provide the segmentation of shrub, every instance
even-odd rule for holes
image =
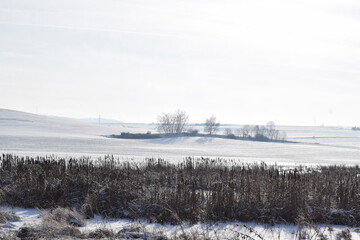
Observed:
[[[195,136],[199,134],[199,131],[195,129],[189,129],[188,132],[189,135],[194,136]]]
[[[256,134],[254,137],[255,140],[258,141],[269,141],[269,138],[268,138],[262,134]]]
[[[85,221],[84,218],[79,212],[65,208],[58,207],[58,208],[51,210],[44,216],[43,217],[43,221],[47,223],[52,222],[56,222],[60,224],[78,227],[81,227],[85,225]]]

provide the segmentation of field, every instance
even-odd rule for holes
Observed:
[[[290,144],[231,140],[203,137],[187,137],[139,140],[127,139],[109,139],[101,135],[117,134],[124,132],[144,133],[148,131],[155,132],[155,126],[150,124],[118,124],[110,125],[88,124],[71,120],[58,119],[6,110],[0,110],[0,150],[4,153],[14,153],[18,155],[26,155],[33,156],[55,154],[61,156],[86,156],[99,157],[110,154],[125,160],[143,160],[150,157],[161,158],[171,161],[177,161],[182,160],[186,157],[203,157],[232,159],[243,162],[265,162],[271,164],[292,165],[309,164],[313,165],[336,164],[354,165],[359,163],[360,151],[360,131],[353,131],[349,128],[335,127],[294,127],[278,126],[279,130],[287,132],[288,140],[300,142],[295,144]],[[241,126],[232,125],[223,127],[240,128]],[[202,127],[196,127],[201,131]]]
[[[51,229],[53,236],[70,236],[87,240],[106,226],[108,237],[127,236],[129,227],[137,229],[139,236],[163,237],[169,239],[254,239],[347,239],[358,239],[359,214],[357,203],[359,194],[358,189],[359,164],[360,149],[359,145],[360,133],[349,128],[325,127],[278,126],[279,130],[286,131],[289,140],[297,143],[283,143],[261,142],[205,137],[190,137],[147,139],[113,139],[105,136],[123,132],[144,133],[148,131],[155,132],[155,125],[122,123],[112,124],[90,124],[75,120],[43,116],[0,109],[0,153],[17,155],[3,155],[0,181],[2,204],[11,211],[21,218],[1,226],[0,233],[9,234],[5,239],[20,233],[25,226],[31,226],[27,233],[42,236]],[[45,220],[53,213],[48,211],[57,207],[74,208],[91,218],[81,227],[74,227],[62,222],[47,225]],[[239,129],[242,125],[230,125],[223,128]],[[202,126],[193,126],[201,132]],[[40,157],[47,157],[47,163]],[[66,165],[71,158],[72,165]],[[22,157],[35,157],[28,160]],[[40,211],[33,208],[45,209]]]

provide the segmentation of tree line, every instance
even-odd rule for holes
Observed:
[[[285,132],[281,132],[277,130],[274,122],[270,120],[265,126],[257,125],[245,125],[241,128],[234,129],[228,128],[224,128],[224,135],[230,138],[237,138],[250,139],[260,141],[285,141],[287,137]],[[185,133],[194,135],[198,135],[198,130],[191,128],[191,124],[189,122],[189,115],[184,111],[178,110],[172,113],[164,113],[158,116],[157,123],[157,129],[159,133],[168,134],[183,134]],[[203,132],[210,134],[208,135],[213,135],[219,132],[221,124],[217,119],[215,115],[213,115],[205,120]]]

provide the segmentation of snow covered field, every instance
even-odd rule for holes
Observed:
[[[122,159],[132,159],[141,160],[147,157],[159,157],[175,161],[189,156],[229,158],[241,161],[254,162],[264,161],[269,163],[288,164],[358,164],[360,159],[360,132],[352,131],[348,128],[332,127],[278,127],[282,131],[286,131],[289,140],[304,142],[294,144],[272,143],[201,137],[189,137],[154,139],[141,140],[123,139],[113,139],[104,137],[101,135],[116,134],[124,131],[131,132],[139,132],[154,131],[154,125],[136,124],[100,125],[37,115],[8,110],[0,109],[0,152],[5,153],[13,153],[23,155],[42,155],[55,154],[61,156],[79,156],[83,155],[97,157],[112,154]],[[237,129],[242,126],[230,126]]]

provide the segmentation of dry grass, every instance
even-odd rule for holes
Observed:
[[[105,228],[100,228],[93,231],[92,231],[86,234],[87,237],[93,239],[101,239],[105,238],[114,239],[116,237],[116,233],[111,229]]]
[[[42,239],[46,240],[53,239],[104,239],[108,240],[113,239],[136,239],[159,240],[168,240],[165,236],[153,233],[146,232],[145,228],[138,225],[134,224],[122,229],[111,229],[106,227],[102,227],[89,232],[81,232],[78,227],[73,225],[71,221],[75,215],[79,219],[80,215],[77,211],[61,208],[52,210],[42,216],[41,224],[30,227],[22,227],[16,232],[16,236],[11,233],[0,235],[0,240],[2,240],[1,236],[4,236],[4,240],[8,236],[15,237],[13,239],[24,239],[29,240]],[[81,217],[78,221],[84,221]]]
[[[18,231],[16,235],[21,239],[77,239],[77,238],[81,239],[83,235],[77,227],[85,225],[84,219],[81,214],[73,210],[68,209],[64,208],[55,208],[57,209],[50,210],[42,216],[42,221],[40,225],[29,227],[23,227]]]
[[[360,176],[360,169],[356,167],[333,166],[314,168],[301,167],[289,169],[261,164],[245,165],[230,160],[214,159],[195,159],[189,158],[177,164],[172,164],[160,159],[148,159],[142,164],[125,162],[109,157],[97,162],[84,158],[70,160],[47,158],[23,158],[11,155],[3,155],[0,159],[0,188],[3,203],[26,207],[50,208],[63,207],[77,209],[89,218],[98,213],[105,217],[113,217],[135,219],[144,218],[152,222],[177,224],[184,221],[192,223],[202,221],[254,221],[272,224],[279,223],[298,223],[302,222],[336,224],[351,226],[360,226],[360,190],[359,186]]]
[[[21,239],[62,239],[66,238],[71,239],[81,239],[83,238],[81,233],[80,230],[75,227],[66,225],[53,221],[51,222],[43,222],[39,226],[31,227],[23,227],[17,232],[17,236]]]
[[[15,233],[11,232],[4,232],[0,231],[0,240],[7,240],[24,239],[29,240],[42,239],[46,240],[55,239],[69,240],[72,239],[101,239],[105,240],[116,239],[131,239],[154,240],[224,240],[235,240],[239,239],[250,240],[281,240],[285,238],[274,235],[270,238],[264,236],[265,232],[261,230],[259,231],[250,226],[243,224],[235,224],[229,225],[222,229],[218,229],[216,224],[206,224],[202,227],[188,228],[180,224],[179,231],[172,232],[169,239],[161,229],[157,229],[147,230],[145,226],[139,223],[133,223],[125,227],[118,229],[113,229],[109,227],[102,227],[89,232],[81,232],[78,228],[73,226],[69,221],[74,216],[78,217],[81,215],[73,210],[59,208],[50,211],[42,216],[42,222],[38,226],[28,227],[23,227]],[[298,227],[292,238],[298,240],[351,240],[352,238],[350,230],[346,228],[333,234],[328,234],[335,230],[328,228],[320,228],[316,225],[303,221]]]
[[[58,208],[51,210],[44,215],[42,219],[44,223],[50,223],[55,222],[59,224],[66,225],[70,226],[81,227],[85,225],[85,221],[83,215],[78,212],[75,210],[71,210],[67,208],[63,208],[59,207]]]

